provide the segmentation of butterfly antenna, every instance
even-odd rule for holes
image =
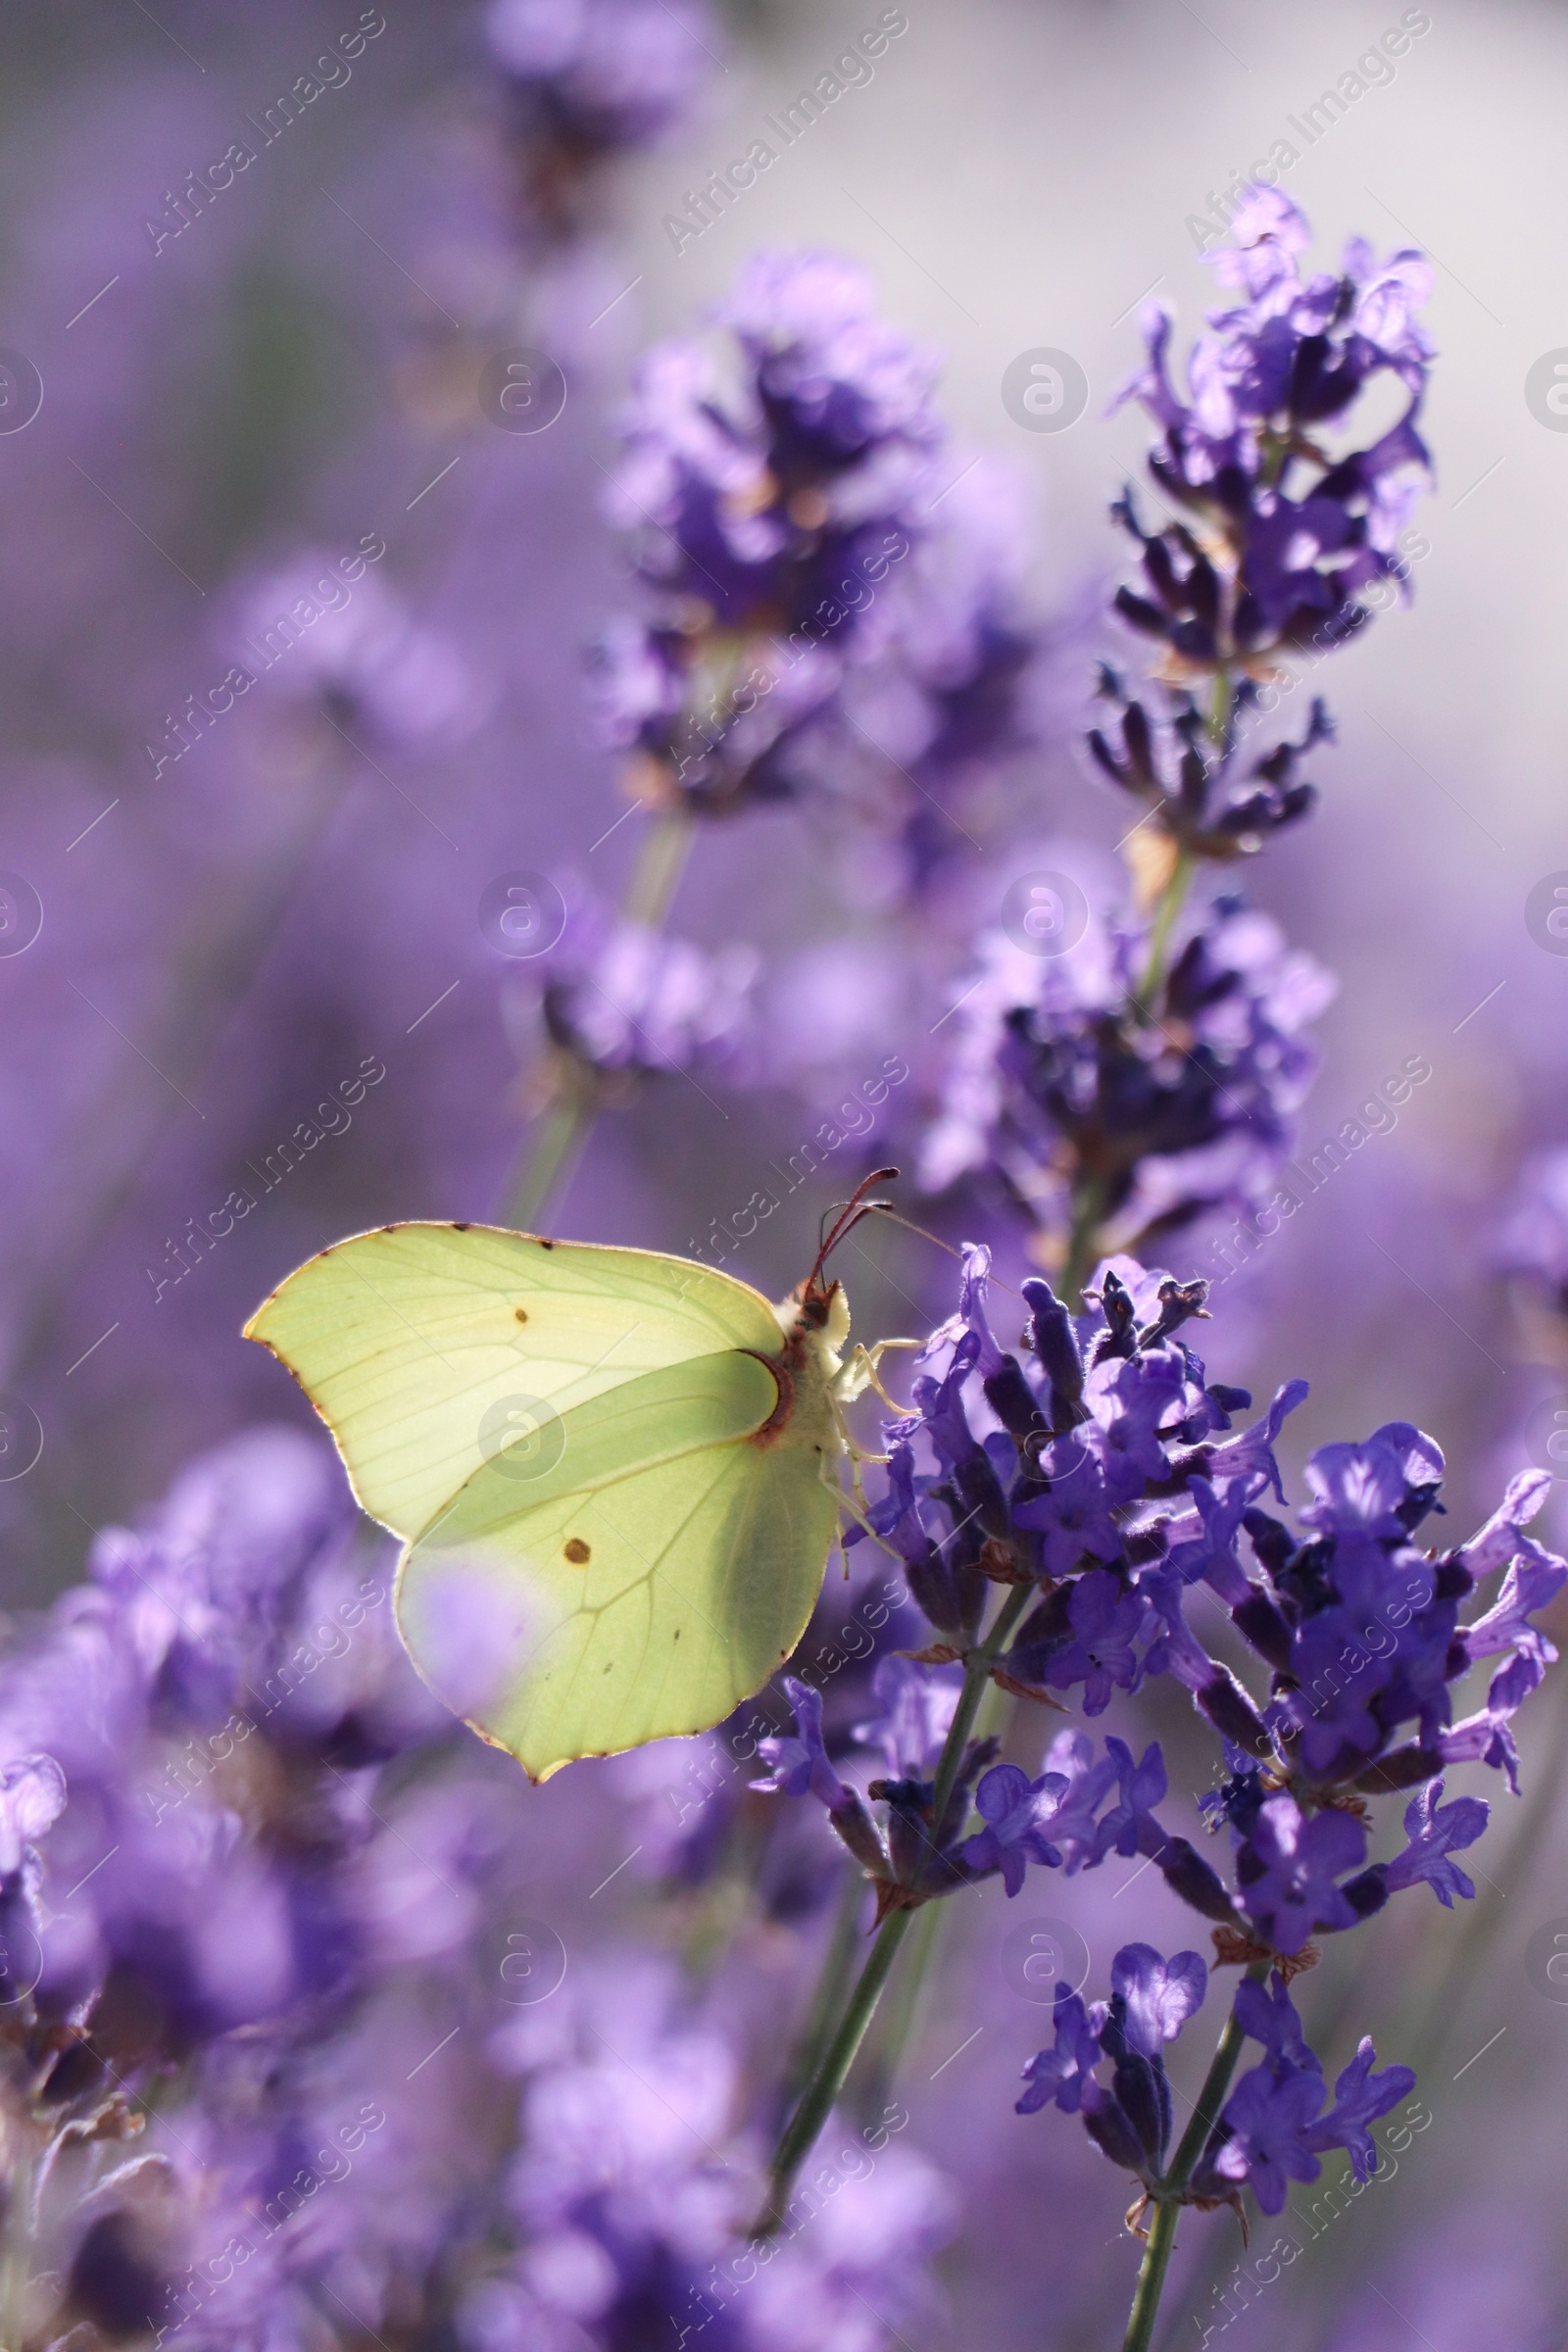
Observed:
[[[927,1229],[914,1223],[898,1212],[887,1202],[866,1203],[867,1210],[879,1210],[893,1222],[925,1240],[955,1258],[961,1259],[961,1251]],[[993,1273],[989,1278],[993,1285],[1014,1297],[1022,1296]]]
[[[819,1226],[819,1250],[806,1287],[808,1294],[819,1287],[826,1258],[864,1215],[891,1208],[891,1203],[866,1200],[865,1196],[874,1185],[899,1178],[900,1170],[896,1167],[886,1167],[873,1171],[863,1179],[848,1201],[834,1204],[823,1216],[834,1215],[834,1222],[823,1237]]]

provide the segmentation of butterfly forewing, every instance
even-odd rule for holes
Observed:
[[[410,1222],[352,1238],[322,1252],[287,1279],[245,1327],[292,1370],[332,1431],[364,1508],[406,1540],[427,1527],[484,1463],[504,1453],[547,1457],[559,1446],[561,1422],[574,1407],[651,1372],[737,1348],[776,1354],[783,1344],[777,1317],[761,1295],[714,1269],[654,1252],[547,1241],[487,1227]]]

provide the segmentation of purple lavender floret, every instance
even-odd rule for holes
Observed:
[[[1262,2211],[1272,2215],[1283,2210],[1290,2180],[1308,2181],[1319,2178],[1321,2154],[1336,2146],[1348,2150],[1354,2179],[1365,2182],[1377,2168],[1378,2154],[1369,2127],[1414,2087],[1412,2070],[1398,2064],[1375,2074],[1376,2053],[1370,2038],[1363,2036],[1354,2059],[1337,2077],[1333,2105],[1324,2110],[1325,2086],[1320,2061],[1305,2040],[1284,1979],[1275,1971],[1267,1990],[1256,1981],[1244,1980],[1235,1996],[1236,2019],[1248,2035],[1265,2044],[1266,2061],[1244,2076],[1231,2093],[1193,2179],[1194,2195],[1219,2198],[1250,2185]]]
[[[1054,2049],[1039,2051],[1023,2072],[1028,2087],[1015,2104],[1019,2114],[1036,2113],[1049,2102],[1069,2115],[1080,2111],[1086,2086],[1093,2081],[1093,2070],[1102,2055],[1100,2035],[1106,2016],[1106,2003],[1098,2003],[1087,2009],[1080,1996],[1059,1984],[1054,1994]]]
[[[1023,2072],[1028,2087],[1015,2104],[1018,2114],[1032,2114],[1050,2102],[1065,2113],[1081,2113],[1088,2132],[1110,2160],[1153,2186],[1166,2152],[1174,2117],[1162,2051],[1201,2004],[1208,1984],[1205,1965],[1195,1951],[1180,1952],[1167,1961],[1153,1946],[1137,1941],[1118,1950],[1112,1962],[1110,2001],[1088,2006],[1064,1985],[1057,1987],[1054,2006],[1055,2047],[1038,2052]],[[1093,2070],[1103,2058],[1113,2062],[1110,2085],[1099,2082]]]
[[[1316,746],[1334,741],[1335,728],[1323,700],[1314,697],[1300,741],[1283,740],[1243,760],[1234,722],[1253,710],[1259,696],[1250,679],[1237,687],[1220,743],[1216,746],[1208,719],[1189,693],[1171,689],[1165,713],[1152,715],[1109,664],[1102,663],[1098,692],[1112,715],[1106,726],[1092,728],[1086,741],[1101,771],[1155,818],[1161,832],[1187,856],[1224,863],[1257,852],[1275,835],[1305,817],[1317,802],[1316,787],[1298,772]]]
[[[1259,1938],[1271,1948],[1292,1954],[1305,1944],[1312,1931],[1352,1927],[1359,1916],[1337,1882],[1359,1868],[1366,1853],[1366,1834],[1360,1822],[1348,1813],[1328,1810],[1307,1817],[1284,1790],[1266,1799],[1260,1806],[1236,1859],[1239,1897]]]
[[[1431,267],[1409,248],[1379,264],[1363,239],[1350,240],[1340,272],[1301,277],[1298,262],[1310,235],[1303,215],[1279,190],[1256,187],[1233,217],[1230,241],[1205,258],[1237,301],[1214,312],[1189,357],[1185,399],[1170,372],[1171,313],[1157,301],[1143,314],[1148,360],[1117,397],[1137,400],[1161,430],[1149,466],[1157,488],[1192,519],[1146,532],[1128,495],[1117,513],[1142,549],[1142,581],[1116,598],[1124,620],[1164,643],[1178,675],[1247,664],[1264,667],[1282,653],[1337,647],[1362,627],[1371,613],[1367,593],[1389,580],[1403,588],[1409,571],[1399,544],[1432,463],[1416,428],[1434,346],[1414,317],[1431,292]],[[1386,374],[1404,387],[1407,403],[1394,424],[1368,443],[1345,445],[1362,390]]]
[[[1032,1781],[1016,1764],[996,1765],[982,1777],[975,1790],[975,1803],[986,1827],[966,1841],[963,1858],[975,1876],[999,1869],[1007,1896],[1015,1896],[1022,1887],[1030,1859],[1046,1867],[1059,1867],[1063,1856],[1048,1835],[1057,1803],[1069,1785],[1064,1775],[1048,1771]]]
[[[854,1792],[840,1780],[827,1755],[822,1735],[822,1695],[816,1689],[792,1676],[783,1677],[783,1688],[795,1715],[797,1734],[760,1739],[758,1746],[760,1756],[768,1769],[768,1778],[756,1780],[751,1786],[760,1790],[797,1796],[809,1792],[831,1811],[851,1804]]]
[[[1408,1842],[1403,1852],[1381,1868],[1385,1890],[1392,1892],[1424,1880],[1445,1908],[1451,1908],[1455,1893],[1466,1900],[1474,1898],[1474,1884],[1450,1856],[1475,1842],[1486,1829],[1490,1810],[1484,1801],[1467,1795],[1441,1805],[1445,1783],[1440,1777],[1422,1789],[1407,1807],[1403,1819]]]
[[[1318,1065],[1307,1025],[1334,994],[1331,978],[1310,956],[1289,950],[1273,921],[1227,893],[1214,900],[1178,952],[1152,1008],[1140,995],[1151,949],[1145,924],[1093,917],[1079,945],[1055,958],[1033,956],[1001,931],[981,935],[981,973],[959,991],[941,1111],[922,1146],[921,1180],[933,1192],[983,1174],[1054,1236],[1069,1229],[1075,1199],[1092,1187],[1102,1238],[1109,1248],[1152,1251],[1204,1216],[1251,1211],[1272,1198],[1295,1141],[1295,1116]]]
[[[1207,1968],[1197,1952],[1183,1951],[1166,1960],[1151,1945],[1136,1942],[1117,1952],[1112,1964],[1112,1986],[1126,2006],[1125,2038],[1132,2049],[1151,2061],[1159,2055],[1162,2045],[1177,2038],[1185,2022],[1201,2006],[1207,1990]]]

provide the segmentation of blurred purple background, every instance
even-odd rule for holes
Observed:
[[[700,326],[758,247],[827,247],[871,272],[882,317],[937,354],[956,511],[969,499],[1031,641],[1027,740],[973,785],[973,847],[923,895],[893,881],[886,831],[818,804],[758,807],[701,827],[670,924],[710,953],[755,950],[760,1052],[649,1076],[604,1112],[549,1222],[556,1233],[692,1252],[888,1056],[910,1070],[872,1131],[764,1224],[739,1269],[774,1296],[806,1270],[819,1211],[879,1156],[911,1166],[940,1083],[943,1016],[1016,876],[1047,864],[1106,893],[1125,811],[1082,753],[1096,657],[1130,658],[1102,604],[1126,563],[1104,510],[1144,459],[1146,420],[1105,407],[1139,359],[1138,307],[1158,292],[1191,332],[1213,293],[1197,245],[1216,198],[1401,12],[1019,0],[909,8],[870,71],[701,234],[672,239],[665,221],[879,11],[752,5],[670,24],[691,68],[668,137],[617,153],[518,116],[471,7],[402,9],[176,236],[173,196],[358,19],[356,9],[14,2],[3,35],[0,311],[4,741],[0,878],[32,944],[0,954],[1,1348],[15,1454],[42,1455],[0,1486],[5,1605],[22,1623],[80,1577],[94,1532],[145,1514],[191,1457],[259,1422],[313,1427],[302,1397],[238,1327],[271,1285],[326,1241],[391,1217],[500,1218],[540,1100],[536,974],[494,951],[479,903],[499,875],[547,875],[575,922],[624,888],[640,828],[590,719],[589,645],[634,599],[626,545],[603,512],[636,354]],[[1298,1372],[1312,1387],[1282,1446],[1293,1501],[1306,1450],[1398,1415],[1442,1438],[1458,1534],[1551,1432],[1559,1328],[1499,1279],[1503,1203],[1528,1153],[1568,1139],[1568,945],[1546,927],[1552,874],[1568,870],[1556,654],[1568,445],[1537,366],[1567,345],[1568,225],[1543,195],[1568,47],[1558,13],[1510,1],[1484,14],[1438,11],[1285,175],[1328,255],[1352,232],[1431,254],[1438,365],[1422,427],[1438,461],[1411,594],[1332,663],[1338,746],[1315,756],[1320,808],[1246,874],[1250,895],[1340,979],[1300,1124],[1304,1158],[1404,1063],[1432,1074],[1212,1303],[1210,1370],[1265,1394]],[[1465,1931],[1401,1916],[1324,1964],[1313,2002],[1378,2004],[1378,2044],[1423,2043],[1432,2132],[1225,2330],[1237,2345],[1561,2344],[1568,2280],[1550,2217],[1568,2015],[1531,1987],[1523,1954],[1557,1909],[1562,1700],[1548,1697],[1522,1737],[1529,1772]],[[1118,2183],[1077,2139],[1009,2112],[1038,2021],[1004,1982],[1005,1899],[994,1885],[944,1935],[900,2087],[927,2172],[879,2175],[891,2240],[937,2248],[938,2299],[868,2320],[842,2295],[813,2342],[1094,2346],[1115,2341],[1136,2263]],[[689,1897],[651,1891],[658,1760],[580,1765],[539,1791],[482,1761],[508,1869],[570,1946],[584,2048],[600,2005],[651,2047],[690,1989]],[[672,2061],[688,2089],[806,1977],[824,1918],[782,1897],[747,1916],[708,2043]],[[909,1233],[879,1230],[846,1260],[858,1336],[923,1329],[950,1309],[952,1263]],[[302,590],[372,546],[384,550],[230,710],[175,728]],[[482,369],[523,345],[560,365],[565,407],[539,432],[498,430]],[[1027,430],[1002,393],[1009,365],[1036,349],[1071,355],[1089,395],[1064,430]],[[984,1197],[918,1200],[905,1203],[949,1240],[983,1234],[1009,1284],[1030,1270],[1022,1229]],[[1240,2240],[1218,2216],[1166,2339],[1199,2342]],[[1175,1787],[1205,1769],[1180,1694],[1163,1686],[1116,1712],[1165,1740]],[[1102,1973],[1127,1909],[1108,1875],[1054,1890]],[[523,2343],[535,2321],[501,2297],[466,2341]],[[1144,1881],[1137,1933],[1183,1935],[1178,1905]],[[568,2073],[567,2026],[551,2046],[515,2033],[515,2065]],[[848,1619],[873,1571],[829,1585],[820,1624]],[[543,2159],[524,2155],[508,2194],[544,2214]],[[762,2342],[806,2341],[807,2286]],[[394,2317],[360,2341],[447,2342]],[[1172,1252],[1174,1271],[1208,1270],[1207,1238]]]

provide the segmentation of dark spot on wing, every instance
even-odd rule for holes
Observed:
[[[539,1245],[543,1250],[550,1250],[554,1249],[555,1245],[554,1241],[549,1239],[540,1238]]]
[[[570,1564],[577,1566],[587,1565],[591,1557],[590,1545],[580,1538],[574,1537],[567,1541],[564,1548],[564,1555]]]
[[[466,1222],[454,1222],[452,1226],[452,1230],[459,1233],[466,1233],[471,1229],[470,1224]]]
[[[520,1325],[526,1324],[529,1318],[525,1309],[519,1307],[514,1310],[514,1320]]]

